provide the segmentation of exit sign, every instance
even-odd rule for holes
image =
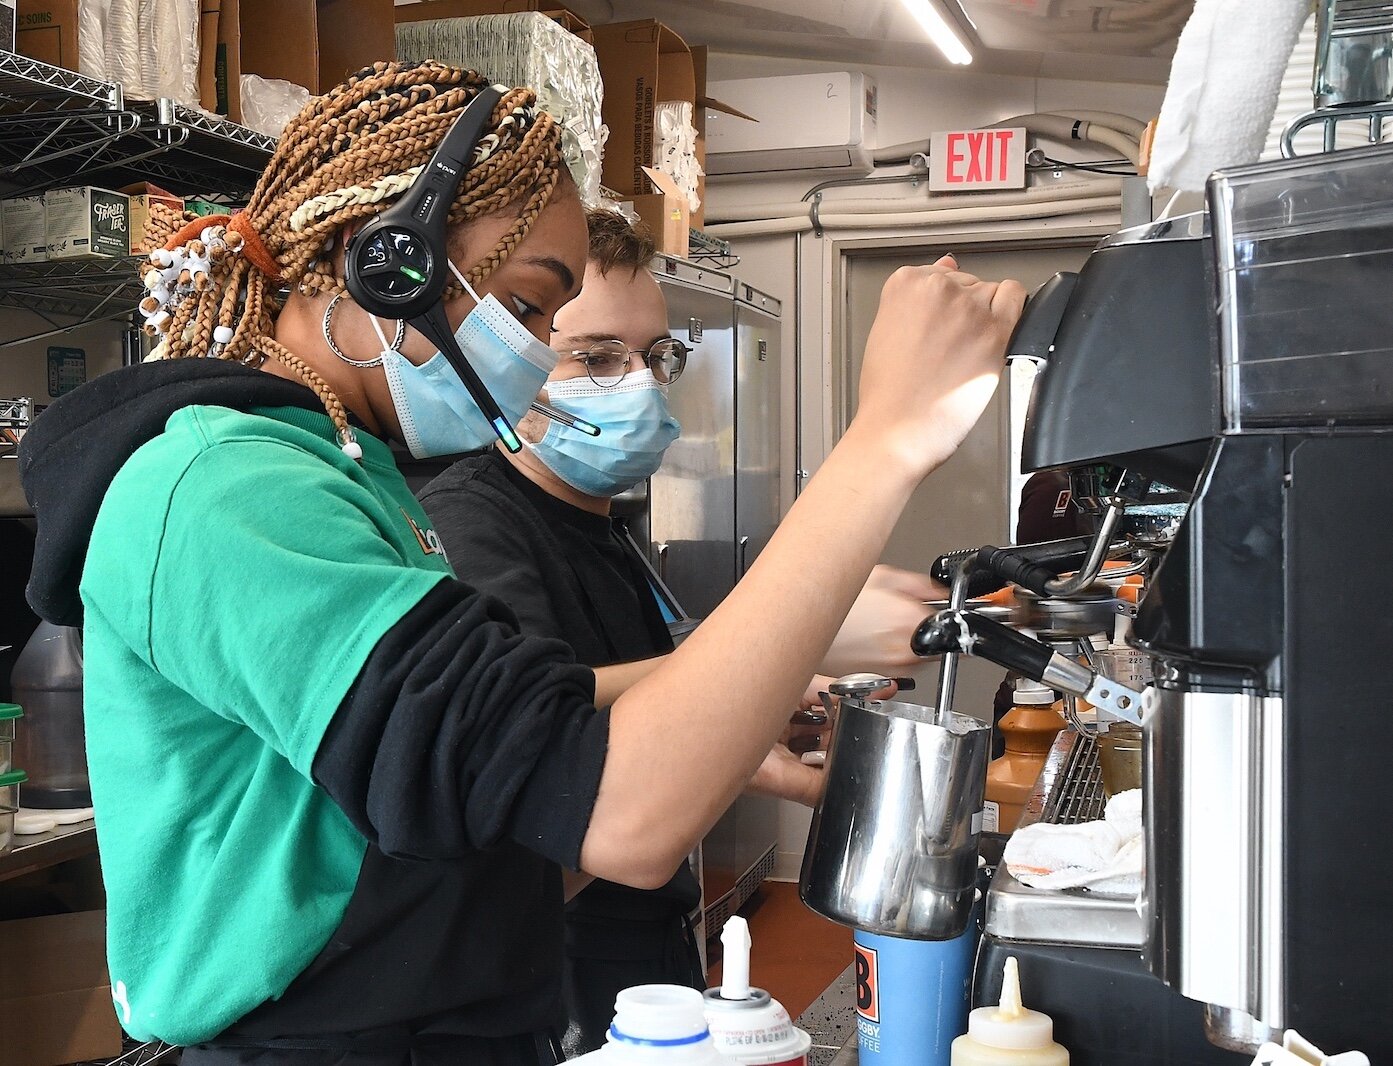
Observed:
[[[939,132],[932,135],[929,156],[929,181],[931,191],[976,191],[994,189],[1025,189],[1026,130],[1022,128]]]

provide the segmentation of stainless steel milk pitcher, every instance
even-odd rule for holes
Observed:
[[[801,873],[800,893],[807,906],[836,922],[873,933],[914,939],[949,940],[964,932],[973,909],[982,814],[991,732],[988,724],[968,716],[902,702],[844,695],[826,767],[826,789],[813,818]]]

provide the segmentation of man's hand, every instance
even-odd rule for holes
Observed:
[[[880,564],[874,568],[852,607],[820,667],[823,673],[835,676],[864,671],[894,676],[920,664],[921,660],[910,651],[910,636],[929,613],[923,601],[947,597],[947,590],[928,576]]]
[[[747,786],[747,792],[790,800],[814,808],[820,800],[825,782],[822,767],[808,765],[784,743],[777,743],[765,758]]]

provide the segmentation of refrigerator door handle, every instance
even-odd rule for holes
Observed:
[[[739,561],[739,576],[743,577],[748,570],[747,550],[750,539],[749,536],[741,536],[738,541]]]
[[[666,571],[669,546],[667,543],[659,543],[654,546],[659,576],[666,584],[668,579]]]

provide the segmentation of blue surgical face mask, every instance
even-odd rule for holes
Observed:
[[[419,366],[395,351],[384,351],[382,363],[405,444],[416,459],[481,449],[497,440],[494,430],[472,399],[457,371],[441,351]],[[455,332],[455,340],[508,419],[515,425],[535,400],[557,360],[556,352],[533,337],[491,294],[480,298],[452,262],[451,269],[476,304]]]
[[[542,440],[531,448],[538,459],[567,484],[587,495],[602,497],[617,495],[655,473],[666,450],[679,435],[681,426],[668,410],[665,387],[646,369],[627,374],[613,386],[603,388],[586,377],[550,382],[547,387],[550,403],[599,427],[600,435],[594,438],[553,420]]]

